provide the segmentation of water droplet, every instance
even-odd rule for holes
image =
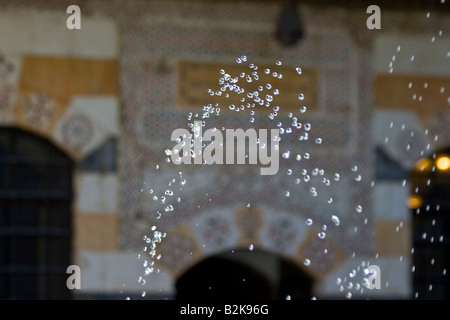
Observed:
[[[302,74],[302,69],[299,67],[297,67],[295,68],[298,74]]]
[[[149,267],[148,266],[145,270],[145,275],[147,275],[153,272],[155,270],[153,268]]]
[[[336,215],[332,215],[331,219],[335,224],[336,226],[340,225],[340,221],[338,217]]]
[[[355,165],[350,169],[354,172],[356,172],[358,170],[358,166],[356,165]]]
[[[362,180],[362,176],[361,175],[357,175],[355,178],[355,181],[360,182]]]
[[[361,213],[362,211],[362,206],[361,205],[357,205],[355,209],[358,213]]]
[[[305,159],[310,159],[310,154],[307,152],[305,152],[303,156]]]
[[[290,156],[290,151],[289,150],[283,153],[283,158],[288,159]]]
[[[285,197],[290,197],[290,191],[286,191],[285,193]]]
[[[304,100],[304,94],[302,93],[300,93],[298,97],[299,100]]]
[[[324,232],[320,232],[319,231],[318,236],[320,239],[325,239],[326,235],[326,233]]]
[[[307,109],[307,107],[306,106],[302,106],[300,109],[301,114],[302,113],[305,113]]]
[[[276,65],[278,65],[278,66],[282,65],[282,62],[278,60],[277,62],[276,60]]]
[[[238,64],[242,63],[243,62],[241,58],[237,58],[236,61]]]
[[[286,300],[291,300],[291,296],[290,295],[286,295],[286,299],[285,297]]]
[[[317,143],[315,144],[321,144],[322,143],[322,139],[320,138],[316,138],[315,142]]]
[[[340,174],[339,173],[335,173],[334,175],[334,179],[336,182],[340,180]]]
[[[313,220],[311,218],[307,218],[309,219],[306,219],[305,223],[309,226],[311,226],[313,224]]]
[[[306,266],[310,266],[311,262],[310,259],[305,258],[304,261],[304,265]]]
[[[253,251],[254,247],[253,243],[252,245],[251,243],[248,248],[249,248],[250,251]]]

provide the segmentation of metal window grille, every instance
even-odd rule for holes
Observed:
[[[66,270],[71,260],[72,219],[71,214],[73,161],[45,139],[16,128],[0,128],[0,299],[70,299],[71,295],[66,285]]]

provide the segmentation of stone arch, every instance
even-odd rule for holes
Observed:
[[[262,250],[276,255],[290,261],[314,280],[319,280],[344,261],[345,254],[336,241],[329,236],[323,240],[318,237],[318,230],[307,226],[303,218],[286,212],[280,212],[272,208],[264,207],[220,207],[207,212],[203,212],[193,219],[182,224],[168,232],[167,236],[158,247],[162,257],[158,263],[170,272],[174,277],[178,277],[192,266],[209,257],[231,250]],[[327,254],[319,254],[326,249]],[[305,262],[309,258],[309,263]]]
[[[236,299],[284,299],[289,296],[293,299],[310,299],[312,296],[314,279],[294,262],[278,254],[260,249],[252,249],[245,248],[229,250],[209,256],[204,258],[177,277],[175,284],[177,299],[187,299],[214,300],[232,297]]]

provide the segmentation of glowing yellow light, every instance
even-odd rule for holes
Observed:
[[[450,157],[444,155],[439,157],[438,157],[436,161],[436,165],[438,169],[442,171],[447,170],[450,168]]]
[[[419,208],[422,204],[423,203],[422,198],[416,195],[411,195],[407,200],[407,204],[409,208],[414,209],[415,209]]]
[[[432,163],[432,161],[430,159],[426,158],[422,158],[418,160],[415,165],[415,169],[418,171],[422,171],[427,170],[431,167]]]

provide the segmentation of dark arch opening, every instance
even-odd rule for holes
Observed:
[[[311,299],[312,293],[312,279],[301,270],[295,263],[271,253],[259,250],[234,250],[207,258],[192,267],[179,277],[176,283],[176,299],[181,300],[216,301],[223,300],[283,300],[288,297],[293,300]]]
[[[414,272],[412,274],[414,299],[450,299],[450,248],[450,147],[418,160],[410,173],[411,190],[408,204],[411,209],[413,226],[413,246],[414,250],[412,256]]]
[[[67,275],[66,271],[71,261],[72,217],[71,213],[72,193],[72,176],[74,164],[70,158],[46,139],[17,128],[0,128],[0,299],[71,299],[71,293],[66,284]]]

